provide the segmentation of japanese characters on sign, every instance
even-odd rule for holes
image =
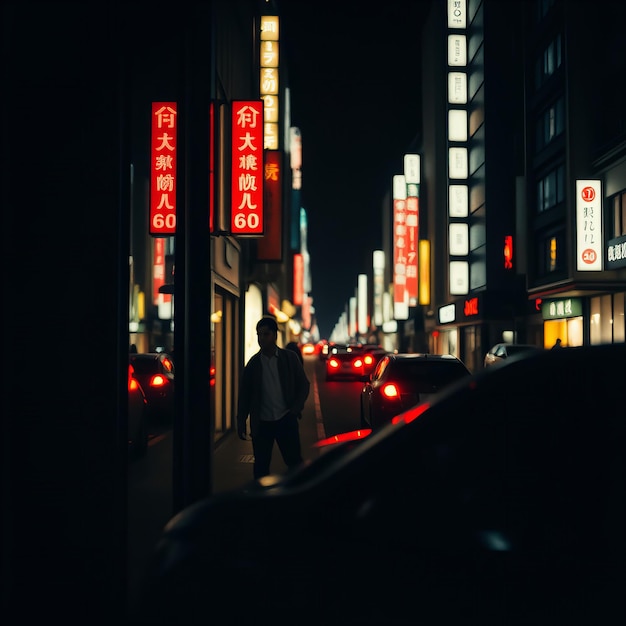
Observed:
[[[253,101],[233,101],[232,106],[232,142],[231,151],[232,155],[231,218],[231,233],[237,236],[262,236],[264,232],[264,214],[263,210],[264,194],[263,110],[263,100]]]
[[[601,271],[603,262],[602,249],[602,205],[601,180],[576,180],[576,220],[577,242],[577,271]]]
[[[279,126],[279,99],[280,87],[279,78],[280,74],[279,61],[279,30],[280,24],[278,15],[263,15],[261,19],[260,54],[260,74],[259,81],[261,98],[264,102],[264,148],[271,150],[279,149],[280,145]]]
[[[396,320],[408,319],[408,313],[409,301],[407,287],[407,268],[409,247],[407,221],[407,189],[404,175],[394,175],[393,180],[393,277],[394,291],[393,295],[394,309],[394,316]]]
[[[150,214],[149,231],[152,236],[166,236],[175,234],[176,226],[176,186],[177,106],[175,102],[152,102],[150,185]]]

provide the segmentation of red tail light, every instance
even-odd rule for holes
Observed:
[[[402,422],[409,423],[416,419],[428,409],[430,405],[426,402],[424,402],[392,418],[392,423],[395,424]]]
[[[367,355],[364,357],[364,361],[366,365],[370,365],[373,364],[374,360],[373,356],[371,355]]]
[[[160,374],[156,374],[151,378],[150,382],[150,386],[155,388],[158,387],[162,387],[168,384],[169,382],[166,377]]]
[[[139,384],[137,380],[131,377],[129,380],[129,391],[134,391],[138,389],[139,388]]]
[[[171,360],[167,358],[162,359],[162,364],[164,368],[165,369],[169,372],[173,372],[173,365]]]
[[[387,398],[391,398],[391,399],[400,397],[400,392],[398,388],[395,384],[391,383],[386,383],[381,389],[381,394]]]
[[[340,364],[338,360],[335,358],[330,358],[327,363],[328,363],[328,366],[334,369],[335,369],[339,368]]]
[[[355,359],[357,360],[353,361],[353,367],[357,369],[361,368],[363,365],[363,361],[360,359]]]
[[[334,444],[362,439],[370,435],[372,431],[371,429],[361,429],[357,430],[338,434],[316,442],[312,447],[323,447]]]

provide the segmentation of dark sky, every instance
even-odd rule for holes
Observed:
[[[302,133],[302,205],[307,212],[309,228],[308,237],[312,276],[312,296],[321,336],[328,338],[356,287],[358,273],[371,273],[372,252],[382,246],[381,227],[381,208],[384,195],[391,187],[392,175],[402,173],[404,155],[420,130],[421,116],[420,75],[420,28],[431,2],[426,0],[384,0],[373,11],[369,3],[351,2],[322,3],[310,0],[282,0],[279,5],[281,16],[281,42],[287,59],[292,101],[291,121]]]

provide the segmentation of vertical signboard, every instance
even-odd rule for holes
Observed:
[[[153,282],[152,295],[153,304],[158,307],[158,314],[159,318],[165,318],[170,316],[166,313],[163,313],[163,305],[171,303],[172,298],[171,294],[160,293],[159,290],[169,279],[166,275],[166,240],[163,238],[155,238],[153,252],[152,275]]]
[[[177,106],[175,102],[152,102],[151,136],[150,193],[150,210],[149,233],[154,236],[166,236],[175,234],[176,226],[176,178]]]
[[[418,261],[419,213],[420,155],[416,154],[405,154],[404,159],[404,174],[407,192],[407,202],[406,206],[407,212],[406,220],[407,232],[407,249],[406,284],[409,306],[416,306],[418,297]]]
[[[279,17],[275,15],[262,15],[260,25],[260,94],[264,104],[264,148],[272,150],[280,149],[279,122],[279,102],[280,84],[279,80],[280,74],[279,56],[280,44],[279,36],[280,24]]]
[[[232,142],[231,151],[232,155],[231,218],[231,233],[236,236],[247,237],[255,237],[263,235],[264,230],[263,191],[264,180],[263,128],[263,103],[260,99],[253,101],[233,101],[232,106]]]
[[[577,250],[576,254],[578,271],[601,271],[603,262],[602,249],[602,205],[601,180],[576,180],[576,216]]]
[[[265,223],[264,236],[258,241],[257,256],[258,261],[282,261],[282,181],[281,152],[276,150],[266,150],[264,168],[264,219]]]
[[[407,273],[407,248],[408,244],[407,231],[407,197],[406,184],[404,175],[394,175],[393,180],[393,278],[394,290],[393,294],[394,316],[395,320],[403,320],[408,319],[408,294],[406,285]]]
[[[304,263],[302,254],[293,254],[293,304],[296,306],[302,306],[304,295],[303,287],[304,281]]]

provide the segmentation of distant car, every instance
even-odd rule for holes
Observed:
[[[241,489],[204,498],[182,510],[166,524],[147,569],[142,604],[147,623],[156,626],[193,623],[217,602],[229,608],[221,624],[257,623],[262,615],[281,624],[317,624],[402,625],[410,624],[516,626],[527,625],[578,626],[625,624],[624,581],[626,511],[624,507],[626,450],[625,415],[626,346],[622,343],[535,352],[460,380],[429,401],[416,406],[359,442],[346,440],[295,471],[262,479]]]
[[[319,359],[323,361],[327,359],[331,349],[334,344],[333,342],[324,341],[321,344],[318,354]]]
[[[363,380],[365,375],[365,368],[363,347],[359,344],[334,344],[330,347],[328,356],[326,360],[326,381],[343,380]]]
[[[370,378],[363,386],[360,398],[361,426],[375,429],[389,422],[393,417],[419,403],[429,400],[432,395],[440,391],[450,384],[470,375],[470,371],[460,359],[451,355],[439,355],[420,353],[402,353],[400,354],[388,354],[382,357]]]
[[[148,353],[129,353],[130,364],[134,367],[134,377],[140,382],[147,399],[148,420],[154,422],[167,423],[173,421],[175,401],[175,369],[172,355],[164,352],[152,352]]]
[[[378,344],[374,344],[362,343],[364,367],[364,379],[368,377],[374,370],[379,361],[384,355],[388,354],[388,351]]]
[[[147,450],[148,440],[148,431],[147,400],[140,383],[134,376],[134,367],[129,363],[128,370],[128,450],[131,455],[138,458],[144,456]]]
[[[533,344],[498,343],[497,343],[489,349],[484,358],[484,367],[489,367],[501,362],[507,358],[522,352],[535,351],[539,351],[543,349]]]

